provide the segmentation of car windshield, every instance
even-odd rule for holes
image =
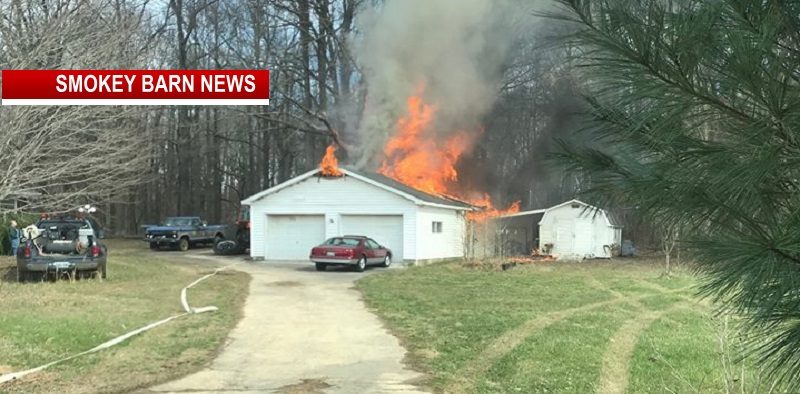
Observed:
[[[164,226],[189,226],[191,223],[191,219],[189,218],[167,218],[164,223]]]
[[[341,246],[358,246],[360,239],[354,238],[348,238],[337,237],[328,239],[325,243],[326,245]]]

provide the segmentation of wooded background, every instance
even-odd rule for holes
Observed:
[[[8,163],[9,173],[0,174],[0,202],[21,193],[40,193],[40,203],[27,206],[28,210],[63,210],[88,203],[97,205],[107,226],[118,235],[135,234],[143,224],[157,223],[167,215],[201,215],[211,223],[234,221],[241,199],[317,166],[326,146],[340,137],[349,149],[336,152],[344,164],[359,161],[361,140],[348,129],[359,122],[369,89],[355,48],[364,37],[360,21],[367,13],[380,12],[384,2],[361,0],[13,0],[0,2],[0,68],[74,68],[271,69],[271,105],[267,107],[85,107],[36,109],[0,108],[2,139],[14,142],[0,146],[0,164]],[[477,179],[500,206],[520,199],[523,210],[545,207],[574,196],[582,181],[547,163],[546,157],[554,138],[578,128],[575,114],[584,107],[572,76],[569,46],[556,46],[551,38],[563,28],[557,22],[539,19],[502,43],[507,47],[491,97],[485,99],[492,105],[480,118],[483,129],[473,151],[459,162],[460,172]],[[525,17],[535,18],[530,8],[518,9]],[[70,155],[66,152],[85,152],[92,146],[91,155]]]

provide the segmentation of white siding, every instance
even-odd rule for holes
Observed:
[[[417,226],[416,231],[417,237],[417,254],[416,258],[421,260],[446,258],[463,257],[464,240],[466,228],[464,214],[458,211],[446,209],[422,206],[417,209]],[[442,222],[442,233],[433,233],[432,222]]]
[[[340,215],[403,215],[403,240],[404,260],[416,260],[416,216],[417,206],[411,201],[386,190],[351,177],[335,178],[321,178],[314,176],[307,179],[266,196],[251,204],[251,254],[254,258],[265,257],[265,246],[267,242],[265,235],[267,227],[266,222],[267,215],[278,214],[301,215],[325,215],[325,237],[341,235]],[[442,209],[454,215],[454,210]]]
[[[598,218],[595,222],[595,240],[594,255],[600,257],[612,257],[610,246],[615,243],[619,244],[617,237],[620,233],[620,229],[615,227],[611,226],[606,214],[604,210],[601,214],[598,214]],[[608,248],[604,248],[607,244]]]

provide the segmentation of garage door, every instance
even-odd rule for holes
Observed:
[[[364,235],[374,239],[380,244],[390,248],[393,254],[393,261],[400,262],[403,260],[403,215],[342,215],[341,220],[341,235]]]
[[[325,239],[325,227],[324,215],[268,215],[267,219],[266,250],[266,259],[273,260],[307,260],[312,247],[322,243]]]

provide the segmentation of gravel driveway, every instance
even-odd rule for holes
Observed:
[[[389,334],[377,317],[367,310],[358,291],[353,289],[354,281],[366,274],[375,274],[383,269],[373,268],[362,274],[343,270],[316,272],[311,264],[285,263],[250,263],[237,259],[217,257],[204,252],[190,255],[195,262],[202,259],[225,265],[238,261],[232,268],[248,272],[253,278],[245,305],[243,318],[231,333],[224,348],[209,367],[187,377],[145,390],[145,393],[187,392],[284,393],[414,393],[425,392],[412,383],[423,378],[421,374],[407,369],[402,362],[406,352],[395,337]]]

